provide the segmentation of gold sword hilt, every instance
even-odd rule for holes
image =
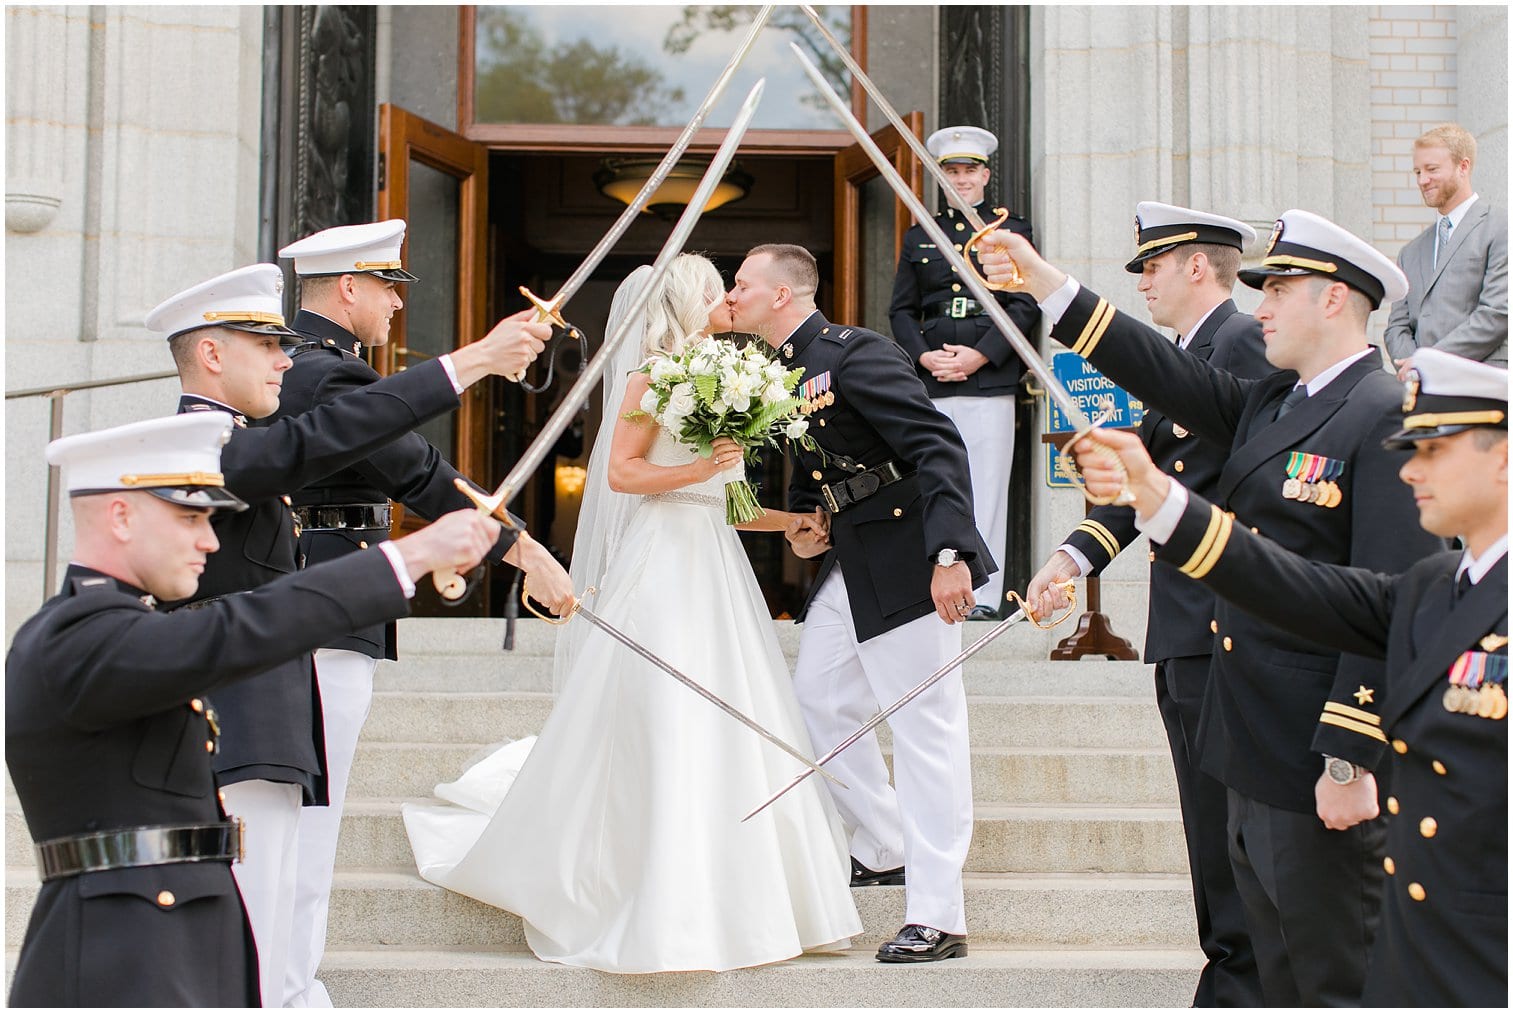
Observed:
[[[523,580],[520,594],[523,607],[533,615],[552,625],[559,626],[566,625],[576,614],[582,606],[584,598],[597,593],[597,588],[591,586],[585,589],[583,595],[575,598],[571,606],[566,613],[559,617],[546,614],[538,610],[532,605],[528,588],[529,576]]]
[[[1098,413],[1090,419],[1087,425],[1077,430],[1058,453],[1055,467],[1058,472],[1082,492],[1088,502],[1094,505],[1129,505],[1135,501],[1134,494],[1128,489],[1127,472],[1114,449],[1101,445],[1096,445],[1092,448],[1097,455],[1113,461],[1126,480],[1114,496],[1096,496],[1088,490],[1074,456],[1073,449],[1078,442],[1094,429],[1099,428],[1112,417],[1115,407],[1111,396],[1106,396]]]
[[[476,505],[480,513],[492,516],[506,527],[513,528],[517,527],[504,506],[503,490],[491,496],[486,496],[460,477],[453,480],[456,487]],[[438,569],[432,572],[433,585],[440,596],[449,603],[456,603],[466,596],[469,584],[466,577],[456,570]]]
[[[1053,585],[1061,588],[1068,598],[1067,611],[1058,618],[1043,624],[1027,601],[1014,590],[1008,591],[1006,599],[1017,604],[1027,620],[1038,629],[1049,630],[1061,624],[1074,613],[1077,605],[1077,598],[1075,580],[1069,580],[1062,582],[1053,582]]]
[[[522,285],[517,290],[535,307],[536,315],[535,323],[548,322],[574,337],[578,336],[577,329],[568,324],[561,314],[561,304],[558,298],[545,300],[535,294],[526,286]],[[513,382],[521,382],[526,374],[525,369],[506,378]]]
[[[970,271],[984,286],[996,291],[1013,292],[1020,291],[1024,284],[1024,279],[1012,257],[1009,262],[1013,274],[1007,283],[992,283],[977,268],[972,257],[976,247],[985,237],[998,229],[1008,219],[1009,211],[1003,207],[994,208],[995,219],[973,234],[962,249],[963,258]]]

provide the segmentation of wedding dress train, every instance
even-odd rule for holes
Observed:
[[[839,818],[819,778],[813,778],[748,823],[739,822],[749,808],[793,777],[801,765],[607,636],[594,629],[586,637],[537,741],[505,746],[437,794],[459,805],[405,805],[404,819],[423,878],[523,917],[528,944],[541,959],[619,972],[728,969],[788,959],[805,950],[845,948],[862,927],[850,894],[848,854]],[[645,498],[632,517],[597,595],[586,602],[596,613],[801,751],[813,754],[767,610],[736,532],[725,523],[722,479],[717,477],[695,486]],[[647,459],[653,464],[684,465],[694,452],[660,432]]]

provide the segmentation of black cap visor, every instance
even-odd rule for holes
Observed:
[[[189,486],[154,487],[140,490],[172,503],[183,506],[238,512],[245,510],[248,504],[240,498],[221,487],[193,485]]]
[[[1124,266],[1128,273],[1141,274],[1145,262],[1188,243],[1199,243],[1229,246],[1243,251],[1243,238],[1239,232],[1208,224],[1193,223],[1161,226],[1140,230],[1138,234],[1139,248],[1135,257]]]

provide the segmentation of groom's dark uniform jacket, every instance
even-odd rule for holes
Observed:
[[[970,568],[973,586],[980,587],[997,567],[975,526],[967,454],[955,425],[935,408],[913,366],[897,343],[874,331],[830,323],[816,310],[779,348],[782,364],[805,369],[802,383],[811,385],[810,429],[819,450],[794,446],[795,466],[788,495],[791,510],[830,509],[832,550],[825,555],[810,594],[810,601],[834,565],[841,565],[858,638],[864,641],[936,610],[930,594],[935,556],[944,548],[956,549]],[[810,603],[807,599],[795,620],[802,621]]]
[[[297,569],[297,527],[288,493],[366,456],[425,421],[459,406],[458,396],[440,362],[428,362],[344,396],[296,418],[250,423],[239,417],[221,457],[226,488],[248,503],[246,511],[219,511],[212,521],[221,547],[209,556],[193,603],[250,590]],[[221,784],[258,779],[300,785],[307,804],[325,804],[324,733],[311,654],[307,653],[270,669],[263,678],[219,689],[214,700],[221,714],[222,746],[212,761]],[[216,402],[186,394],[181,397],[179,411],[228,410]]]
[[[1506,712],[1470,713],[1448,710],[1444,701],[1451,671],[1463,657],[1471,670],[1507,672],[1508,566],[1506,554],[1479,582],[1460,592],[1454,587],[1460,552],[1436,553],[1397,576],[1307,561],[1248,531],[1195,495],[1158,557],[1190,573],[1211,563],[1203,583],[1268,623],[1341,651],[1387,659],[1382,676],[1332,693],[1324,717],[1317,725],[1320,746],[1336,755],[1362,754],[1368,767],[1390,764],[1393,794],[1387,804],[1386,883],[1383,917],[1367,969],[1365,1006],[1507,1006],[1508,777]]]
[[[354,527],[361,515],[380,514],[391,498],[426,520],[475,505],[453,483],[461,476],[425,438],[416,432],[409,432],[366,457],[292,492],[292,506],[306,517],[298,543],[303,565],[309,566],[349,554],[390,538],[388,526]],[[290,325],[305,341],[289,351],[294,364],[284,375],[279,407],[272,419],[296,417],[351,391],[377,383],[382,377],[360,356],[361,345],[354,334],[321,314],[301,309]],[[397,657],[394,622],[361,630],[325,646],[392,660]],[[501,560],[525,525],[517,520],[517,529],[504,528],[491,558]]]

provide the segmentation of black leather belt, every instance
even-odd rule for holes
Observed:
[[[35,851],[43,882],[87,873],[126,868],[206,861],[239,862],[243,856],[243,824],[234,818],[226,823],[143,827],[63,837],[36,844]]]
[[[954,319],[961,319],[981,315],[986,311],[977,301],[964,297],[956,297],[923,308],[924,319],[931,319],[937,317],[948,317]]]
[[[884,464],[852,476],[841,481],[821,486],[821,492],[831,512],[838,513],[872,496],[882,488],[907,476],[893,461]]]
[[[380,504],[350,504],[298,506],[294,508],[296,518],[305,532],[333,530],[389,528],[391,524],[391,504],[387,502]]]

